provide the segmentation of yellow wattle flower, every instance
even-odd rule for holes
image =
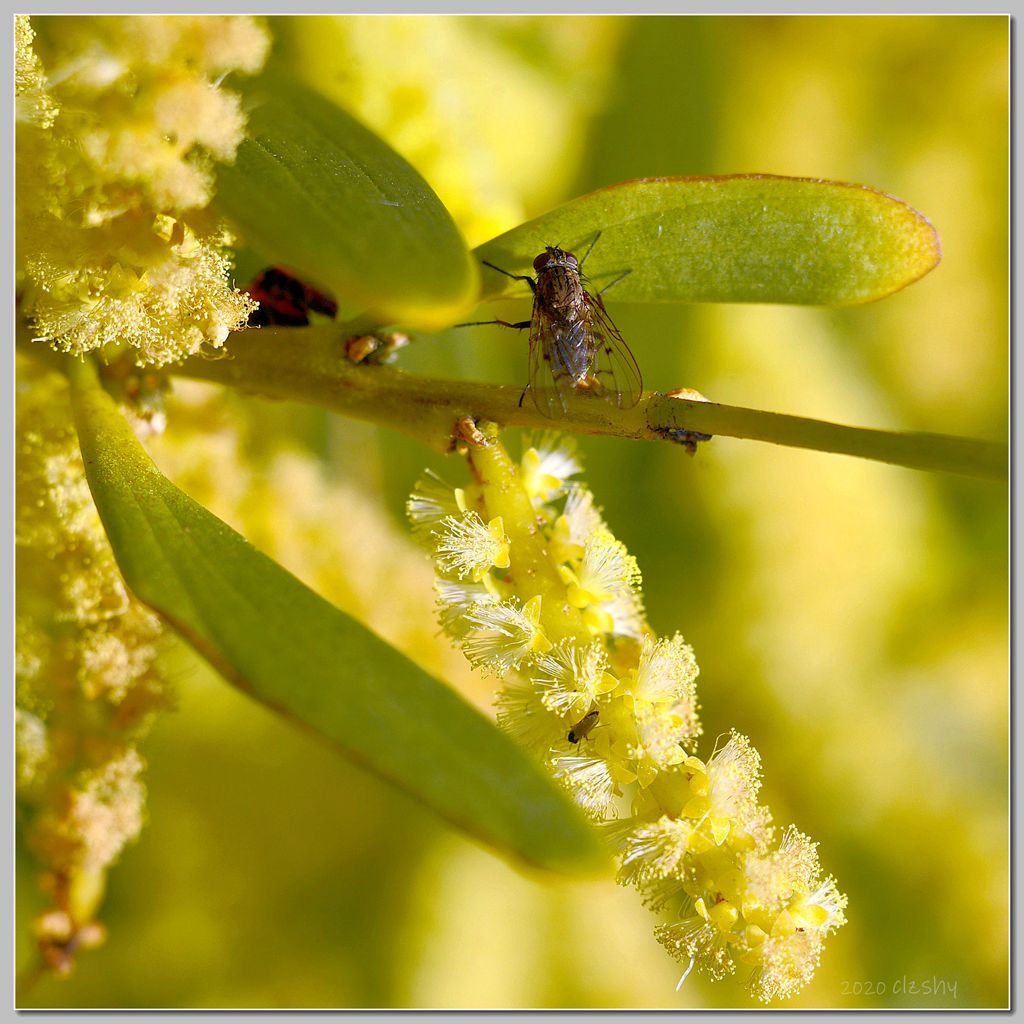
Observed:
[[[657,639],[643,621],[639,567],[599,516],[588,490],[570,479],[581,467],[568,448],[547,437],[542,448],[529,447],[517,465],[504,449],[493,425],[479,424],[479,442],[467,452],[477,482],[472,489],[475,533],[445,534],[447,548],[442,551],[423,527],[437,521],[452,489],[421,484],[408,505],[415,532],[430,545],[438,573],[442,626],[471,662],[503,678],[496,700],[498,723],[540,758],[588,816],[604,824],[620,851],[619,881],[637,888],[650,908],[670,918],[655,928],[655,937],[683,964],[718,980],[746,964],[754,993],[763,1000],[790,997],[812,977],[825,935],[843,923],[845,902],[831,878],[821,882],[814,844],[791,828],[776,845],[768,810],[758,803],[761,759],[746,737],[734,733],[705,761],[693,754],[701,730],[696,697],[697,662],[680,635]],[[471,585],[451,580],[459,563],[482,569]],[[489,546],[500,536],[509,539],[500,563]]]
[[[254,19],[225,17],[71,17],[20,19],[17,23],[17,86],[21,116],[17,128],[17,240],[22,309],[37,339],[72,354],[132,348],[139,364],[163,365],[208,347],[219,348],[230,332],[244,326],[255,303],[231,285],[230,236],[203,211],[212,196],[215,162],[233,159],[246,123],[237,96],[220,83],[227,71],[256,72],[266,56],[270,39]]]

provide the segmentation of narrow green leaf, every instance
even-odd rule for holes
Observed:
[[[250,695],[334,744],[343,754],[411,794],[453,824],[502,851],[542,867],[567,871],[594,871],[606,863],[601,842],[569,800],[512,741],[462,699],[364,627],[329,604],[164,478],[140,445],[111,398],[102,390],[91,362],[71,362],[75,418],[90,487],[124,578],[138,597],[158,612],[228,679]]]
[[[865,186],[767,175],[740,175],[724,177],[643,179],[625,182],[585,195],[479,246],[476,256],[514,274],[532,274],[532,260],[549,244],[572,250],[581,259],[599,230],[601,234],[584,271],[598,289],[628,270],[612,293],[616,302],[752,302],[841,306],[877,300],[919,279],[940,261],[939,237],[928,220],[900,200]],[[523,286],[485,267],[483,296],[494,296]]]
[[[239,228],[247,243],[264,254],[269,263],[282,263],[384,320],[429,330],[447,325],[474,301],[478,279],[474,263],[450,214],[419,173],[381,139],[328,99],[277,70],[232,85],[243,92],[249,128],[233,165],[219,165],[215,206]]]

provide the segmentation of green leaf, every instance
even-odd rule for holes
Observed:
[[[431,330],[444,326],[474,302],[478,279],[475,265],[450,214],[419,173],[381,139],[329,100],[279,71],[268,71],[255,80],[232,83],[243,94],[249,129],[233,164],[218,166],[215,206],[237,226],[247,243],[264,254],[269,263],[280,263],[383,320]]]
[[[601,235],[584,269],[594,288],[599,289],[625,271],[631,271],[610,293],[616,302],[753,302],[841,306],[877,300],[919,279],[940,261],[938,236],[928,220],[900,200],[864,186],[766,175],[740,175],[727,177],[642,179],[611,186],[572,201],[478,247],[476,256],[514,274],[532,274],[532,260],[549,244],[572,250],[581,259],[599,230]],[[485,267],[483,296],[492,296],[523,287]]]
[[[101,389],[92,363],[71,361],[74,412],[89,485],[124,578],[137,596],[158,612],[229,680],[248,694],[335,745],[346,756],[411,794],[451,823],[502,851],[535,865],[563,871],[593,871],[607,864],[602,843],[568,798],[518,746],[466,702],[360,624],[329,604],[163,477],[134,436],[112,399]]]

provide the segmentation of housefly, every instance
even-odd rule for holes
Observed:
[[[622,408],[636,406],[642,394],[642,376],[636,361],[605,308],[601,295],[630,272],[625,272],[599,292],[592,294],[584,287],[583,266],[599,237],[598,233],[581,261],[573,253],[550,245],[532,261],[536,279],[527,275],[514,275],[486,261],[485,265],[516,280],[526,281],[535,296],[531,319],[517,323],[499,320],[480,322],[530,330],[528,382],[519,402],[529,393],[536,408],[545,416],[554,417],[568,413],[568,396],[575,393],[591,394]]]

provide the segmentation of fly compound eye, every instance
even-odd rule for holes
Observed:
[[[549,252],[543,252],[536,257],[533,262],[533,268],[537,271],[543,270],[548,264],[551,259]]]
[[[566,263],[570,264],[575,267],[577,264],[577,258],[573,252],[563,251],[563,258]]]

